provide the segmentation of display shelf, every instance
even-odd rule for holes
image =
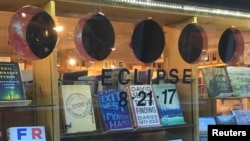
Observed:
[[[133,127],[135,128],[129,130],[125,129],[125,130],[121,129],[121,130],[106,131],[102,129],[102,126],[98,127],[96,131],[79,132],[71,133],[66,133],[63,125],[64,125],[63,121],[62,112],[61,110],[61,135],[60,136],[61,140],[65,141],[75,139],[86,139],[96,137],[96,136],[105,137],[108,135],[110,136],[114,136],[114,138],[119,139],[120,135],[126,135],[127,133],[132,134],[141,134],[153,132],[158,132],[163,131],[167,133],[172,131],[175,133],[179,131],[180,132],[185,128],[186,128],[190,129],[188,131],[192,132],[196,126],[193,121],[195,120],[192,114],[190,114],[190,111],[193,111],[193,102],[194,98],[192,92],[192,84],[197,81],[194,79],[184,79],[186,80],[180,79],[177,80],[173,79],[167,79],[160,81],[160,84],[165,83],[171,83],[169,82],[176,83],[176,88],[180,101],[181,106],[183,110],[182,110],[186,124],[179,124],[163,126],[151,126],[140,128]],[[101,125],[100,112],[97,106],[99,106],[100,105],[95,105],[92,107],[96,107],[95,111],[98,110],[95,114],[95,118],[97,123],[97,125]],[[83,80],[79,81],[75,81],[78,82],[74,84],[90,85],[94,84],[90,82],[95,82],[93,81],[88,82],[87,84],[84,80]],[[97,98],[95,94],[93,96],[95,101],[96,99]],[[158,83],[155,81],[150,81],[154,83],[152,84]],[[67,110],[61,106],[60,105],[62,111],[64,109]],[[183,140],[189,140],[184,137],[183,136]],[[101,84],[100,81],[99,83],[95,83],[96,84]],[[193,139],[193,136],[189,137]],[[173,137],[178,138],[176,137],[172,135]],[[100,91],[100,87],[98,87],[99,89]],[[62,84],[61,82],[60,85]],[[96,103],[98,102],[93,102]]]
[[[135,133],[138,133],[149,132],[162,130],[166,131],[174,129],[189,128],[193,128],[194,126],[195,125],[184,124],[182,125],[175,125],[160,127],[151,127],[138,129],[128,130],[113,131],[109,132],[102,132],[98,131],[88,132],[70,133],[66,133],[62,134],[61,135],[62,140],[64,137],[65,139],[68,138],[68,139],[80,137],[93,136],[111,135],[118,134]]]
[[[0,101],[0,108],[3,107],[14,107],[27,106],[33,101],[31,100],[14,100],[10,101]]]
[[[225,97],[221,97],[211,98],[207,96],[205,97],[201,96],[200,98],[199,96],[199,100],[223,100],[221,101],[225,100],[229,100],[238,99],[250,98],[250,97],[239,97],[235,96]]]
[[[0,109],[8,108],[19,109],[17,108],[22,109],[26,108],[29,109],[44,108],[50,107],[54,107],[56,105],[52,104],[30,104],[28,105],[21,105],[11,106],[13,105],[9,106],[6,106],[0,107]]]
[[[0,107],[0,120],[1,118],[0,127],[0,131],[2,132],[2,136],[3,140],[7,140],[7,136],[6,129],[10,127],[23,126],[33,126],[38,125],[40,124],[36,122],[35,117],[35,113],[39,111],[45,111],[45,110],[53,108],[55,105],[51,104],[32,104],[28,105],[21,105],[13,106],[13,105],[9,107],[8,106],[2,107]]]

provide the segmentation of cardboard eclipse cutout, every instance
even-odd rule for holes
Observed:
[[[23,58],[33,60],[43,59],[44,58],[51,54],[51,53],[55,47],[57,40],[57,32],[54,30],[55,24],[52,18],[48,13],[37,7],[33,6],[25,6],[16,11],[16,12],[12,17],[9,24],[8,30],[8,34],[9,42],[11,46],[16,52],[19,55]]]
[[[98,61],[103,60],[108,57],[108,56],[111,52],[114,45],[115,39],[115,35],[114,30],[111,23],[110,22],[103,14],[99,13],[90,13],[85,15],[79,20],[75,29],[74,36],[75,45],[78,52],[85,60],[92,61]]]
[[[219,41],[218,49],[219,55],[222,61],[228,65],[233,65],[240,61],[240,57],[243,55],[244,51],[244,41],[243,37],[241,33],[237,28],[231,27],[229,28],[227,28],[222,34]]]
[[[136,26],[133,32],[132,37],[131,45],[133,52],[137,59],[144,63],[151,63],[157,60],[161,55],[164,48],[165,42],[164,32],[157,22],[154,21],[150,19],[148,19],[143,21],[142,21],[136,25]]]
[[[190,64],[198,63],[207,51],[207,36],[203,28],[199,25],[195,23],[191,23],[191,24],[186,25],[181,32],[180,36],[179,37],[178,44],[179,52],[181,56],[184,61]]]

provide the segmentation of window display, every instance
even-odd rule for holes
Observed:
[[[3,139],[7,139],[7,128],[19,126],[45,126],[46,140],[51,141],[67,141],[82,140],[91,141],[108,140],[121,141],[125,140],[148,141],[154,140],[165,141],[169,140],[196,141],[204,139],[199,131],[200,127],[199,117],[212,117],[221,124],[233,123],[233,111],[246,110],[250,109],[247,94],[247,78],[230,78],[230,72],[225,66],[242,67],[244,61],[240,50],[233,62],[223,59],[228,57],[227,51],[220,51],[220,42],[224,46],[230,44],[229,58],[233,47],[239,47],[244,50],[243,45],[249,43],[248,20],[242,17],[240,18],[214,13],[208,9],[196,9],[192,12],[192,7],[184,5],[180,7],[176,5],[149,5],[149,3],[157,3],[157,1],[147,1],[143,7],[140,2],[130,6],[127,2],[120,5],[114,1],[63,1],[59,0],[46,2],[21,1],[18,5],[5,1],[6,7],[11,6],[7,11],[12,11],[11,16],[7,16],[10,20],[17,10],[24,5],[31,4],[43,9],[38,15],[30,16],[32,23],[20,27],[25,30],[26,36],[22,35],[17,45],[18,29],[13,29],[8,33],[15,33],[4,38],[10,45],[6,43],[0,44],[1,48],[11,47],[15,46],[14,50],[20,47],[22,49],[10,55],[13,62],[27,63],[30,58],[33,75],[32,90],[32,104],[10,107],[1,107],[0,119],[3,119],[0,128],[3,133]],[[231,26],[241,30],[241,36],[221,36],[224,30]],[[220,74],[223,67],[223,75],[217,74],[209,82],[204,80],[211,74],[198,75],[198,71],[207,70],[210,68]],[[54,30],[55,25],[64,25],[64,30],[60,33]],[[67,74],[75,74],[74,79],[64,80]],[[244,90],[244,97],[236,93],[236,89]],[[22,56],[25,47],[31,47],[28,52]],[[210,97],[199,97],[199,91]],[[68,59],[75,59],[75,63],[69,64]],[[7,9],[0,3],[0,11]],[[74,115],[74,120],[65,117]],[[67,87],[67,90],[62,90],[61,87]],[[81,72],[80,76],[73,72]],[[5,33],[0,27],[0,33]],[[202,85],[204,90],[198,90]],[[233,83],[240,84],[234,87]],[[27,69],[27,64],[22,68]]]

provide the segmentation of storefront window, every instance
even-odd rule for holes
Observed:
[[[46,134],[46,139],[51,141],[86,140],[130,140],[145,141],[149,140],[172,141],[199,141],[207,140],[211,129],[216,127],[220,129],[227,125],[236,130],[243,125],[249,125],[249,80],[248,76],[249,68],[249,13],[248,9],[249,3],[245,1],[216,1],[180,0],[176,1],[150,0],[71,0],[67,1],[59,0],[51,1],[28,2],[22,1],[16,5],[8,1],[0,5],[0,23],[0,33],[1,41],[0,62],[18,63],[22,74],[29,72],[29,79],[21,82],[24,86],[28,102],[23,105],[3,105],[14,101],[0,101],[0,117],[3,121],[0,128],[3,139],[7,139],[7,129],[16,130],[18,126],[23,126],[26,130],[28,125],[38,127],[41,132]],[[12,32],[18,33],[15,28],[11,33],[8,29],[12,16],[24,5],[32,5],[43,9],[47,12],[45,18],[50,17],[49,24],[45,23],[43,19],[36,15],[30,23],[35,27],[43,27],[23,29],[27,39],[23,38],[22,42],[17,42],[16,37]],[[35,53],[41,50],[49,54],[36,53],[36,58],[31,58],[18,49],[23,49],[26,42],[28,47],[32,47]],[[39,41],[44,41],[42,45],[35,44]],[[52,37],[51,40],[41,37]],[[24,22],[20,27],[26,27]],[[40,24],[35,24],[34,20]],[[60,27],[60,31],[55,29]]]

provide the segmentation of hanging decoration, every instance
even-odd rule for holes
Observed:
[[[243,56],[244,50],[244,40],[242,35],[240,31],[235,27],[229,27],[231,28],[227,28],[222,34],[219,41],[218,49],[219,55],[222,61],[228,65],[234,65],[239,62],[242,56]]]
[[[199,63],[206,54],[207,50],[208,42],[206,33],[203,28],[203,27],[199,25],[196,23],[191,23],[187,25],[186,25],[181,32],[180,37],[179,35],[178,46],[179,52],[183,60],[188,63],[191,64]]]
[[[112,25],[108,19],[107,19],[103,13],[98,12],[95,12],[87,14],[80,18],[75,29],[74,36],[75,45],[78,52],[85,60],[90,61],[99,61],[103,60],[108,57],[114,47],[115,39],[115,33]]]
[[[144,63],[152,63],[158,59],[162,54],[164,48],[165,42],[164,32],[163,31],[160,25],[155,21],[151,19],[147,19],[142,21],[141,21],[136,25],[132,35],[131,44],[132,49],[134,54],[138,60]]]
[[[53,29],[55,28],[55,24],[51,16],[46,12],[44,10],[37,7],[28,5],[21,8],[15,12],[10,21],[8,29],[8,36],[9,42],[10,44],[19,56],[25,59],[35,60],[42,59],[50,55],[55,47],[57,40],[57,32]]]

